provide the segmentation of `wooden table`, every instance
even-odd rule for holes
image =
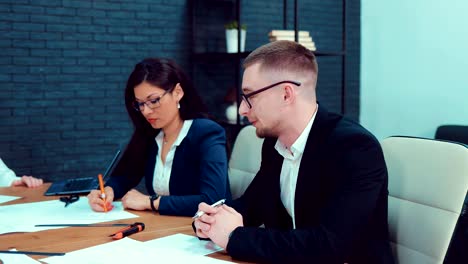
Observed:
[[[33,232],[24,232],[0,234],[0,250],[6,250],[14,248],[20,251],[66,252],[69,252],[81,249],[106,243],[113,241],[108,236],[122,227],[70,227],[66,228],[54,229]],[[141,216],[138,218],[127,219],[108,222],[106,223],[126,223],[141,222],[145,223],[145,231],[131,235],[131,238],[140,241],[146,241],[178,233],[194,235],[191,225],[192,221],[191,217],[164,216],[148,211],[133,211],[132,209],[131,213]],[[0,188],[0,195],[6,195],[24,197],[1,205],[35,202],[58,199],[58,196],[44,196],[43,194],[50,184],[44,184],[43,186],[34,189],[23,187],[7,187]],[[208,256],[215,258],[229,261],[233,261],[232,258],[223,251],[211,254]],[[46,256],[30,256],[36,259],[41,259]],[[1,218],[9,216],[0,216],[0,225],[1,223]]]

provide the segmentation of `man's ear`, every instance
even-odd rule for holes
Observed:
[[[284,102],[288,104],[292,103],[295,99],[296,95],[296,92],[294,88],[290,85],[285,85],[283,91],[283,98]]]
[[[173,91],[173,95],[174,94],[177,101],[179,102],[182,98],[184,95],[184,91],[180,84],[181,83],[177,83]]]

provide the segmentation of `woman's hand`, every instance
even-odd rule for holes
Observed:
[[[106,197],[103,200],[101,197],[101,191],[99,190],[93,190],[87,195],[89,205],[94,211],[99,212],[105,212],[104,205],[106,205],[107,212],[113,209],[113,204],[112,204],[114,197],[114,193],[112,187],[107,186],[104,189]]]
[[[132,189],[121,199],[122,201],[123,207],[127,209],[140,210],[151,210],[149,195],[145,195],[138,191],[134,189]]]

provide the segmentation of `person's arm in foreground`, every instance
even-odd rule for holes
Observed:
[[[0,161],[0,186],[26,186],[32,188],[38,187],[42,185],[44,180],[36,178],[32,176],[24,175],[20,177],[17,177],[13,170],[9,169],[2,160],[1,158]]]
[[[41,179],[36,178],[32,176],[23,175],[22,177],[18,177],[21,179],[14,180],[11,185],[12,186],[26,186],[30,188],[35,188],[40,186],[43,184],[43,180]]]

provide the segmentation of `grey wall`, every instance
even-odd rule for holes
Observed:
[[[433,138],[438,126],[446,124],[468,125],[468,109],[467,105],[468,91],[467,83],[468,55],[468,31],[466,15],[468,8],[468,0],[438,1],[400,1],[367,0],[362,3],[362,59],[361,74],[362,78],[361,121],[380,139],[395,135],[402,135]]]

